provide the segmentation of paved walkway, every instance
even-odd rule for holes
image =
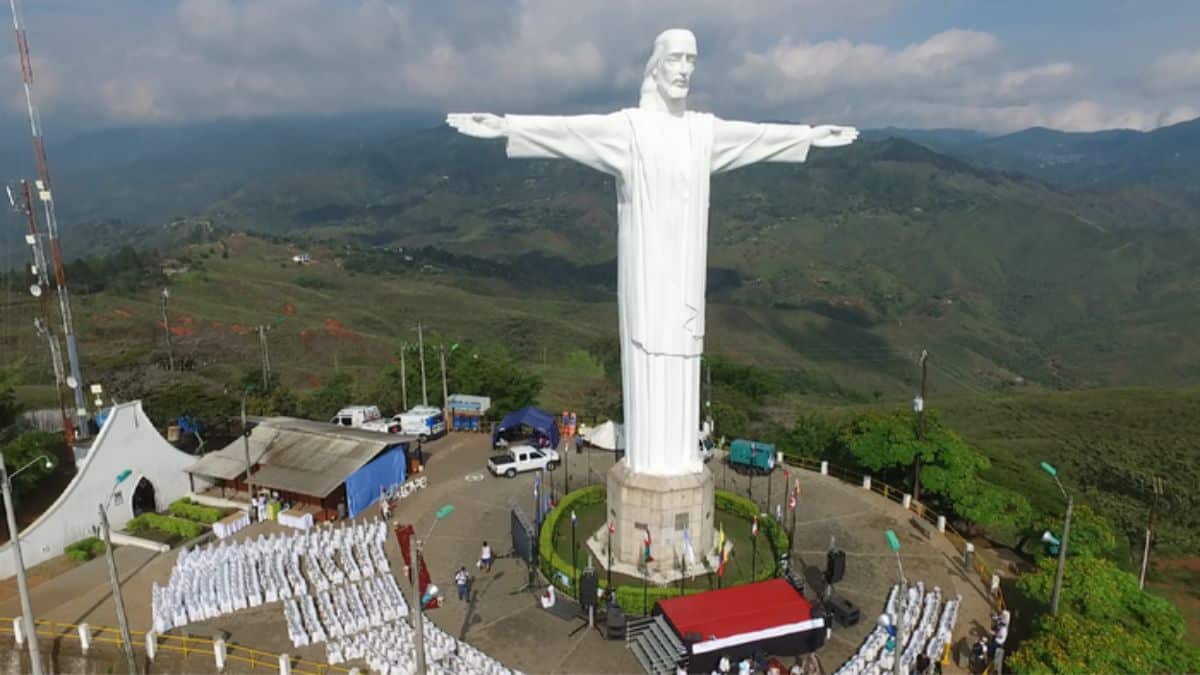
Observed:
[[[533,511],[532,473],[505,480],[489,475],[485,465],[490,452],[486,435],[456,434],[426,445],[429,487],[400,502],[392,521],[413,524],[426,542],[426,557],[434,582],[443,590],[444,606],[426,615],[445,630],[473,644],[509,666],[531,673],[640,673],[640,667],[622,642],[606,642],[596,630],[579,630],[581,622],[567,622],[539,609],[534,591],[522,590],[527,578],[525,564],[510,557],[510,507],[519,504],[528,514]],[[962,642],[986,627],[989,613],[986,591],[972,571],[964,571],[949,541],[900,506],[866,490],[809,471],[795,471],[802,488],[794,548],[810,578],[818,578],[832,537],[847,553],[846,577],[834,590],[861,607],[864,619],[854,628],[837,628],[819,656],[830,672],[855,651],[872,628],[892,583],[898,578],[895,557],[886,546],[883,530],[894,529],[902,540],[902,558],[907,579],[941,587],[944,595],[962,594],[963,600],[955,642]],[[39,619],[110,625],[117,623],[102,557],[35,588],[33,602]],[[175,632],[210,637],[220,631],[228,632],[232,643],[324,662],[324,646],[291,648],[278,602],[191,626]],[[117,550],[131,626],[137,631],[150,628],[150,583],[165,584],[179,551],[159,555],[126,547]],[[572,488],[581,486],[590,467],[594,480],[600,480],[614,459],[610,453],[596,451],[568,457]],[[751,482],[715,462],[711,465],[718,487],[748,494]],[[453,572],[464,564],[476,578],[470,603],[458,602],[453,585]],[[501,555],[489,575],[473,569],[484,539]],[[772,503],[785,503],[784,475],[778,470],[771,479]],[[398,545],[390,536],[386,549],[397,579],[403,579]],[[238,533],[238,539],[280,529],[273,523],[260,523]],[[20,613],[15,597],[0,603],[0,617]],[[754,477],[753,494],[761,499],[767,495],[767,478]],[[435,525],[434,511],[447,504],[455,505],[455,512]],[[562,491],[567,465],[553,473],[554,486]],[[378,511],[370,508],[363,516],[376,518]],[[206,663],[195,659],[193,668]]]

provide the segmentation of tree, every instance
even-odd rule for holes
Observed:
[[[328,421],[344,406],[353,400],[354,396],[353,385],[353,380],[347,372],[337,372],[319,388],[311,392],[304,398],[299,407],[304,417],[314,420],[323,421]]]
[[[18,496],[25,494],[45,478],[52,474],[57,463],[57,449],[64,442],[59,434],[37,431],[27,431],[0,447],[4,460],[9,472],[14,472],[43,454],[51,459],[51,468],[47,469],[42,461],[36,462],[23,472],[12,479],[14,494]]]
[[[455,391],[489,396],[492,401],[491,415],[501,415],[533,404],[544,385],[541,377],[528,371],[517,364],[505,348],[498,346],[465,346],[448,355],[448,375]]]
[[[1200,672],[1200,651],[1184,643],[1185,623],[1178,610],[1165,599],[1139,589],[1136,575],[1121,570],[1111,561],[1090,555],[1068,557],[1064,572],[1059,615],[1040,615],[1034,622],[1033,633],[1012,656],[1013,669],[1025,672]],[[1048,606],[1054,584],[1056,560],[1048,556],[1040,560],[1038,571],[1021,576],[1017,583],[1018,590],[1032,602]]]
[[[18,379],[16,367],[0,368],[0,432],[15,422],[21,411],[21,407],[16,397],[15,389]]]
[[[240,411],[240,399],[197,383],[189,383],[177,384],[173,383],[159,387],[148,392],[142,397],[143,405],[146,413],[159,429],[175,423],[182,416],[188,416],[202,421],[209,427],[226,424],[227,420]]]
[[[1032,509],[1027,499],[1014,492],[987,482],[981,476],[991,465],[986,457],[970,448],[958,434],[941,424],[936,414],[927,414],[925,440],[918,439],[913,417],[907,413],[869,413],[850,421],[840,435],[841,447],[855,465],[895,484],[911,486],[911,475],[908,470],[918,455],[922,460],[921,476],[924,502],[947,510],[973,524],[1025,530],[1032,516]]]
[[[806,415],[798,418],[792,428],[780,432],[775,439],[777,443],[787,456],[816,459],[839,453],[839,432],[837,427],[823,418],[813,415]]]
[[[301,411],[301,403],[299,397],[289,388],[280,384],[274,384],[266,394],[259,392],[251,392],[247,398],[247,414],[269,417],[276,416],[298,416]]]

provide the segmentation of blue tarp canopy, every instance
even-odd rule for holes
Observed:
[[[551,447],[557,448],[559,443],[559,434],[555,416],[531,406],[506,415],[494,430],[492,439],[494,448],[501,433],[523,426],[529,427],[533,431],[535,436],[541,436],[549,440]]]
[[[345,482],[348,512],[352,518],[378,500],[381,490],[390,491],[392,487],[405,483],[407,472],[407,443],[392,446],[348,477]]]

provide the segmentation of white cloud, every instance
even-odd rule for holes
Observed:
[[[1065,83],[1079,75],[1080,68],[1069,62],[1053,62],[1032,67],[1004,72],[999,76],[997,86],[997,95],[1007,97],[1034,96],[1047,96],[1059,91]]]
[[[1147,86],[1151,92],[1160,94],[1200,90],[1200,49],[1177,51],[1163,55],[1150,66],[1147,77]]]
[[[1111,83],[1093,81],[1098,71],[1061,58],[1033,59],[1006,47],[1000,35],[981,30],[941,27],[905,46],[836,36],[887,32],[885,21],[908,8],[914,0],[842,0],[832,12],[828,0],[765,0],[737,3],[721,0],[457,0],[453,2],[395,0],[106,0],[102,11],[83,3],[52,3],[28,14],[43,115],[65,110],[94,116],[97,124],[203,120],[227,116],[328,113],[385,108],[493,110],[497,112],[554,112],[609,109],[634,102],[651,38],[667,26],[689,26],[698,34],[701,56],[694,89],[696,105],[731,117],[828,119],[865,126],[965,126],[1004,131],[1031,123],[1086,128],[1109,122],[1144,128],[1191,110],[1168,94],[1200,80],[1200,52],[1171,53],[1155,63],[1137,97],[1110,92]],[[0,56],[0,75],[16,84],[15,58]],[[1,99],[14,114],[24,114],[19,96]],[[1159,98],[1145,96],[1142,88],[1165,93]]]

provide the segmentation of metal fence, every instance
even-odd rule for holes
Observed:
[[[167,634],[155,635],[155,655],[167,653],[182,655],[185,660],[198,657],[215,666],[215,641],[209,638]],[[278,673],[280,654],[250,648],[226,642],[226,664],[237,664],[250,671],[262,669]],[[79,625],[52,621],[38,620],[35,625],[38,638],[47,638],[55,641],[70,640],[80,643]],[[293,673],[307,675],[325,675],[329,673],[349,673],[350,669],[294,657],[288,657]],[[123,646],[119,628],[88,624],[91,644],[111,646],[119,653]],[[134,650],[146,655],[146,632],[130,630]],[[14,635],[13,617],[0,617],[0,634]]]

